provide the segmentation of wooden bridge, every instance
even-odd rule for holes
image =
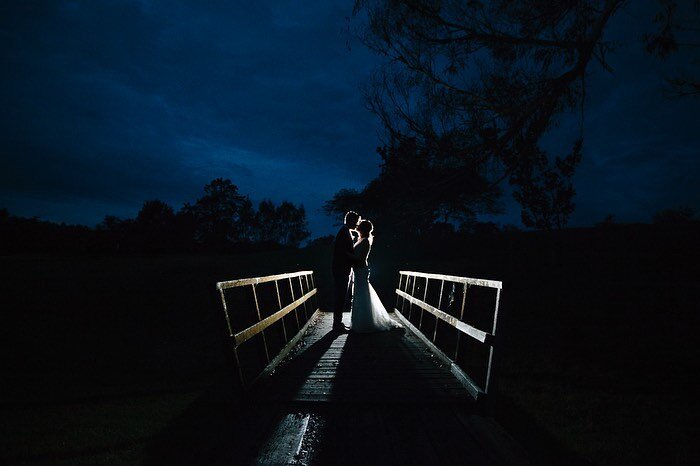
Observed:
[[[222,301],[235,371],[244,391],[242,407],[235,420],[236,426],[224,452],[216,455],[216,462],[231,464],[528,464],[527,457],[510,435],[481,409],[493,382],[493,366],[501,282],[444,275],[400,271],[393,316],[404,328],[372,334],[331,331],[332,314],[319,310],[313,271],[301,272],[220,282],[216,285]],[[344,313],[345,324],[349,324],[350,314]]]

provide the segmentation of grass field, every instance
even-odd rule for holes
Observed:
[[[502,280],[504,284],[499,332],[496,416],[542,461],[576,460],[598,464],[696,464],[699,457],[696,444],[698,404],[690,377],[697,371],[696,336],[698,320],[695,284],[700,267],[696,228],[671,229],[632,226],[603,229],[573,230],[550,236],[520,233],[462,240],[402,244],[378,237],[372,256],[372,281],[388,308],[393,306],[398,270],[406,269]],[[227,375],[221,335],[224,322],[214,283],[220,280],[306,269],[315,270],[321,308],[328,304],[330,247],[319,246],[306,249],[226,256],[80,257],[7,256],[0,258],[3,302],[2,337],[7,349],[2,354],[3,388],[1,397],[0,460],[15,464],[130,464],[143,461],[154,444],[164,439],[211,387]],[[196,435],[189,437],[180,430],[181,441],[196,443]],[[203,416],[194,423],[215,419]]]

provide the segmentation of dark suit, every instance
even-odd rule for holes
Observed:
[[[332,261],[333,283],[334,288],[333,293],[333,324],[340,324],[342,321],[342,315],[346,302],[346,297],[349,285],[349,278],[352,266],[353,240],[349,228],[345,225],[343,225],[336,236],[334,243],[334,248]]]

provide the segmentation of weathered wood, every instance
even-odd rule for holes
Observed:
[[[276,296],[280,310],[283,308],[281,300],[281,296],[280,294],[278,281],[275,281]],[[288,342],[288,338],[285,324],[284,319],[282,319],[283,337],[284,335],[285,344],[289,343]]]
[[[330,313],[321,313],[320,317],[309,329],[302,345],[295,352],[295,357],[282,365],[268,377],[257,392],[261,400],[282,402],[347,403],[468,403],[473,399],[452,373],[449,365],[443,364],[432,355],[412,332],[397,330],[372,334],[352,334],[332,332],[332,317]],[[344,313],[345,320],[349,321],[349,313]]]
[[[459,319],[460,321],[464,321],[464,314],[466,301],[466,297],[469,285],[467,284],[463,284],[462,303],[461,303]],[[461,335],[458,331],[457,338],[455,348],[454,360],[456,361],[458,357]],[[500,289],[496,291],[500,294]],[[435,341],[435,335],[432,340]],[[493,347],[491,349],[493,352]]]
[[[226,322],[229,335],[229,336],[233,336],[233,332],[227,307],[226,301],[223,289],[219,289],[221,299],[223,307]]]
[[[494,349],[492,345],[489,352],[489,358],[488,362],[486,379],[485,384],[485,391],[487,391],[492,381],[493,375],[493,365]],[[500,290],[501,289],[497,290],[495,307],[494,314],[493,327],[492,333],[495,334],[497,325],[498,312],[500,300]]]
[[[405,275],[434,279],[444,280],[457,283],[465,283],[470,285],[474,285],[492,288],[501,289],[502,287],[502,282],[500,281],[454,276],[441,274],[436,274],[408,271],[401,271],[398,273]]]
[[[296,277],[303,275],[313,274],[313,271],[301,271],[297,272],[289,273],[261,277],[247,278],[231,280],[227,281],[217,282],[216,287],[220,290],[224,290],[229,288],[262,283]]]
[[[251,334],[247,339],[253,336],[258,333],[261,333],[266,359],[269,364],[270,358],[264,329],[268,325],[262,327],[257,331]],[[259,323],[256,325],[260,325],[262,319],[259,306],[256,289],[256,284],[253,284],[252,287],[253,294],[256,311]],[[238,333],[234,338],[236,342],[236,345],[240,344],[238,341]]]
[[[303,437],[306,432],[310,418],[309,414],[288,414],[278,424],[263,446],[257,458],[257,464],[289,464],[293,463],[295,456],[299,454]]]
[[[493,335],[478,329],[461,321],[455,317],[448,314],[402,291],[397,289],[396,293],[403,297],[411,303],[427,311],[456,328],[462,332],[483,343],[491,345],[493,341]]]
[[[321,311],[317,309],[311,317],[300,330],[285,346],[278,354],[251,383],[247,388],[248,390],[260,380],[268,376],[275,371],[277,367],[297,344],[304,335],[307,329],[319,316]]]
[[[239,345],[261,332],[266,328],[273,324],[290,312],[302,304],[312,296],[316,294],[317,290],[314,289],[280,310],[257,323],[234,335],[235,345]]]
[[[432,353],[436,355],[443,363],[449,366],[451,372],[475,400],[477,400],[486,393],[469,377],[469,376],[440,349],[436,346],[405,317],[396,309],[395,313],[401,322],[412,332],[419,338],[422,340]]]
[[[430,278],[426,277],[425,288],[423,297],[422,301],[426,303],[427,298],[427,294],[429,285],[429,279]],[[422,328],[423,315],[424,315],[423,309],[421,309],[421,312],[419,322],[419,329]],[[435,329],[437,329],[437,325],[436,324]]]

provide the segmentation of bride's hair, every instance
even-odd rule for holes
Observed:
[[[372,233],[373,229],[373,224],[368,220],[364,219],[358,224],[357,229],[360,233],[361,237],[367,237],[371,243],[373,239]]]

